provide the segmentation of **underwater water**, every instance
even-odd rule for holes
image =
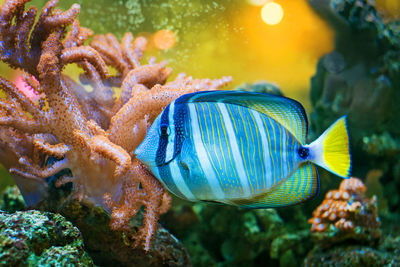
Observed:
[[[0,86],[2,99],[0,105],[0,190],[0,266],[242,266],[400,266],[400,213],[400,2],[396,0],[301,0],[297,1],[241,0],[146,1],[132,0],[109,1],[60,0],[57,7],[66,14],[53,7],[39,19],[21,11],[35,5],[39,11],[48,1],[32,0],[23,7],[20,1],[4,1],[0,15]],[[342,116],[346,116],[344,132],[334,131],[332,136],[344,136],[346,148],[337,150],[334,137],[324,142],[334,151],[321,162],[312,157],[315,146],[306,147]],[[196,106],[196,99],[209,89],[252,92],[240,94],[209,94],[207,101]],[[188,155],[184,166],[163,168],[176,153]],[[184,123],[177,119],[185,103],[190,119],[199,114],[198,131],[192,118]],[[220,184],[210,183],[212,175],[223,175],[220,192],[214,190]],[[261,151],[264,146],[268,141],[271,152],[271,165]],[[211,132],[190,140],[202,127],[209,128]],[[188,132],[185,145],[179,140],[181,128]],[[259,120],[271,137],[262,139]],[[222,153],[232,158],[219,166]],[[202,148],[210,159],[196,156]],[[219,170],[214,174],[206,170],[208,164]],[[25,87],[16,81],[25,73]],[[162,141],[165,122],[169,137]],[[262,176],[275,180],[261,185]],[[26,30],[33,37],[22,43]],[[96,36],[91,36],[82,27],[91,29]],[[188,140],[193,143],[194,151],[187,148]],[[296,100],[301,104],[284,99],[281,95]],[[242,185],[248,179],[249,187]],[[234,137],[238,145],[232,146]]]

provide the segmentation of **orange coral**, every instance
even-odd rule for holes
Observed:
[[[379,228],[380,224],[377,212],[377,200],[375,196],[370,199],[365,196],[366,187],[359,178],[350,178],[342,181],[338,190],[330,190],[326,195],[324,200],[316,209],[313,213],[313,217],[307,221],[311,224],[311,229],[314,239],[328,243],[341,241],[350,238],[358,240],[366,240],[370,241],[375,240],[379,237],[380,233]]]
[[[166,105],[181,95],[201,90],[217,89],[229,82],[231,78],[213,79],[194,79],[181,74],[173,81],[165,83],[171,72],[164,62],[140,65],[146,41],[143,37],[134,38],[131,33],[126,33],[120,44],[114,34],[95,35],[88,46],[83,43],[94,34],[91,30],[81,27],[77,19],[80,8],[76,3],[65,13],[56,8],[57,0],[51,0],[43,8],[36,22],[37,8],[31,7],[25,11],[25,4],[29,0],[8,0],[3,3],[0,12],[0,59],[14,68],[18,68],[25,72],[24,79],[40,96],[39,100],[34,102],[19,91],[16,86],[0,76],[0,87],[8,96],[0,101],[0,160],[18,180],[27,183],[32,180],[44,183],[44,179],[66,169],[71,170],[55,183],[59,186],[72,181],[74,185],[74,197],[86,201],[91,201],[111,210],[112,220],[111,227],[129,232],[128,222],[144,206],[143,224],[134,237],[137,244],[143,244],[145,250],[149,250],[159,215],[167,211],[171,200],[165,189],[145,167],[134,158],[133,151],[143,139],[149,126]],[[80,77],[80,82],[90,85],[93,89],[90,93],[79,83],[62,74],[62,70],[70,63],[75,63],[85,71]],[[54,164],[46,166],[46,158],[51,157],[59,158]],[[118,97],[111,87],[121,87],[121,93]],[[109,65],[118,71],[113,77],[109,71]]]

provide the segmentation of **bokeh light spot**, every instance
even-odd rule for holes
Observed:
[[[167,30],[159,30],[154,34],[153,39],[154,45],[159,49],[163,50],[172,48],[175,45],[176,41],[176,37],[173,31]]]
[[[265,4],[262,9],[261,11],[261,15],[264,22],[270,25],[275,25],[279,23],[282,20],[283,16],[283,10],[281,6],[277,3],[273,2],[268,2],[270,3]]]

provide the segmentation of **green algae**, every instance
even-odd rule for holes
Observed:
[[[0,211],[0,266],[36,266],[40,265],[57,266],[63,266],[67,265],[76,266],[94,266],[93,262],[84,249],[83,241],[79,230],[64,218],[60,215],[48,212],[32,211],[17,212],[10,214]]]

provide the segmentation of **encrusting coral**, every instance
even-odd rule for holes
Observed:
[[[375,196],[370,199],[364,195],[367,189],[360,179],[356,178],[350,178],[342,181],[338,190],[331,190],[326,194],[325,199],[316,209],[313,213],[313,218],[309,219],[311,226],[312,237],[317,241],[327,244],[338,242],[348,239],[352,239],[360,241],[375,242],[380,236],[380,222],[377,209],[377,200]]]
[[[152,60],[146,65],[140,65],[147,39],[140,37],[134,38],[129,32],[124,35],[121,42],[112,34],[94,36],[89,45],[84,44],[93,34],[91,30],[81,27],[77,19],[80,9],[79,5],[75,4],[65,12],[55,8],[58,1],[52,0],[45,5],[36,21],[37,8],[33,7],[25,10],[25,4],[30,0],[8,0],[3,3],[0,12],[0,59],[14,68],[22,70],[24,80],[40,97],[36,100],[28,98],[13,83],[0,76],[0,87],[8,95],[0,101],[0,161],[19,182],[26,183],[33,181],[46,185],[46,179],[66,169],[71,170],[55,182],[58,187],[70,182],[74,184],[73,197],[101,205],[112,213],[111,228],[131,232],[127,222],[144,206],[143,224],[134,236],[136,245],[143,244],[144,250],[149,250],[159,216],[167,211],[170,205],[170,196],[160,183],[134,156],[133,152],[144,137],[149,126],[166,105],[181,95],[195,91],[217,89],[230,81],[229,77],[214,80],[206,79],[193,79],[182,74],[173,81],[165,83],[171,72],[164,62],[156,63]],[[65,65],[76,63],[84,72],[80,77],[80,83],[62,74]],[[121,93],[117,96],[112,87],[121,87]],[[116,68],[117,74],[111,75],[108,67]],[[53,164],[48,164],[48,158],[56,158]],[[85,85],[92,86],[91,92],[85,89]]]

